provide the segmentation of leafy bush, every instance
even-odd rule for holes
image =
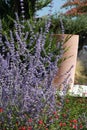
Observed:
[[[83,45],[87,43],[87,37],[86,39],[87,35],[87,16],[85,15],[80,16],[73,18],[66,16],[61,15],[63,16],[61,16],[60,15],[52,17],[52,21],[51,28],[52,28],[54,33],[60,33],[61,35],[61,25],[60,18],[62,17],[63,24],[65,32],[65,34],[75,34],[79,35],[79,39],[80,37],[79,42],[79,50],[82,49]]]

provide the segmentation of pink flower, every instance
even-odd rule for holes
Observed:
[[[55,115],[55,118],[58,119],[60,117],[57,115]]]
[[[76,123],[77,123],[77,120],[75,119],[71,122]]]
[[[66,123],[63,123],[63,126],[66,126]]]
[[[40,120],[39,119],[38,124],[42,125],[44,123],[42,122],[44,121]]]
[[[73,129],[77,129],[77,126],[75,125],[73,125]]]
[[[52,113],[55,115],[58,113],[55,111]]]
[[[32,122],[32,118],[29,118],[28,121],[29,122],[31,123]]]
[[[81,123],[79,127],[81,130],[83,127],[83,125]]]
[[[61,123],[60,121],[59,126],[62,127],[63,125],[62,121]]]
[[[3,111],[2,107],[1,109],[0,107],[0,113],[4,112]]]
[[[19,130],[26,130],[26,128],[27,127],[23,126],[18,129]]]
[[[30,125],[27,130],[32,130],[32,127]]]

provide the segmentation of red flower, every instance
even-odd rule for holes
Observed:
[[[72,123],[72,120],[70,120],[70,123]]]
[[[71,122],[76,123],[77,123],[77,120],[75,119]]]
[[[29,118],[28,121],[29,122],[31,123],[32,122],[32,118]]]
[[[66,117],[68,115],[64,113],[63,116],[64,117]]]
[[[66,126],[66,123],[63,123],[63,126]]]
[[[1,109],[0,107],[0,113],[4,112],[3,111],[2,107]]]
[[[30,125],[27,130],[32,130],[32,127]]]
[[[44,123],[42,122],[44,121],[40,120],[39,119],[38,124],[42,125]]]
[[[26,128],[27,127],[23,126],[18,129],[19,130],[26,130]]]
[[[18,122],[16,122],[16,125],[18,125]]]
[[[80,129],[84,128],[83,127],[82,123],[81,125],[80,123]]]
[[[71,128],[72,127],[72,123],[70,123]]]
[[[77,129],[77,126],[75,125],[73,125],[73,129]]]
[[[48,128],[44,129],[47,130],[48,130]]]
[[[52,113],[55,115],[57,115],[57,112],[55,111]]]
[[[58,119],[60,117],[57,115],[55,115],[55,118]]]
[[[61,122],[59,124],[61,128],[63,125],[63,123]]]
[[[65,121],[64,123],[61,122],[59,123],[60,127],[65,126],[66,126],[66,125]]]

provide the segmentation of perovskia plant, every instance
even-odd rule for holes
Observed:
[[[0,88],[1,92],[0,97],[0,103],[1,101],[0,108],[1,108],[5,111],[9,120],[8,125],[8,129],[12,125],[10,121],[12,117],[12,112],[15,107],[16,110],[20,117],[22,117],[22,113],[28,112],[31,118],[36,118],[41,115],[40,114],[42,110],[48,108],[47,111],[48,116],[52,111],[55,111],[55,89],[52,84],[53,78],[55,77],[56,73],[58,70],[58,61],[61,59],[63,51],[62,45],[60,42],[59,48],[56,48],[55,39],[51,37],[50,38],[51,34],[49,32],[50,23],[50,19],[46,22],[44,31],[43,32],[43,28],[38,29],[40,30],[35,32],[35,24],[33,27],[32,25],[29,21],[20,21],[18,16],[16,13],[16,20],[14,20],[14,26],[13,30],[9,29],[9,34],[7,35],[3,33],[0,20],[0,47],[1,51],[0,56]],[[24,30],[26,30],[25,26],[25,22],[27,23],[27,27],[29,28],[29,32]],[[0,121],[3,122],[3,116]],[[23,19],[24,19],[24,15],[22,14]]]

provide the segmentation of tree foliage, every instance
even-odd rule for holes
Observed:
[[[87,14],[87,0],[66,0],[68,1],[64,3],[66,4],[63,4],[61,8],[65,8],[68,7],[66,8],[70,7],[71,8],[67,11],[66,11],[65,15],[76,16],[83,14]]]

